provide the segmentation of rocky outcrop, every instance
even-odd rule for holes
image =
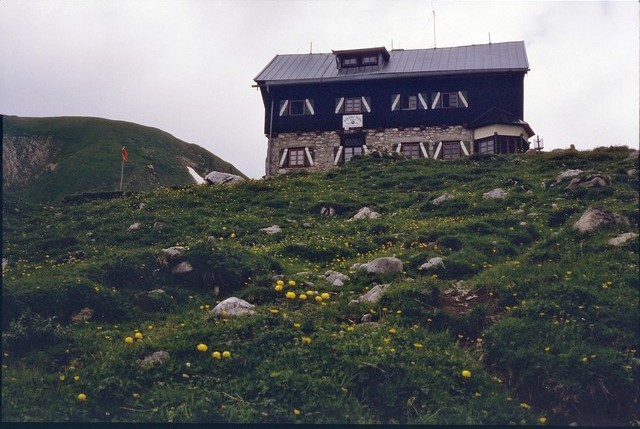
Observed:
[[[55,170],[58,164],[54,162],[57,152],[56,146],[53,138],[46,136],[2,136],[2,159],[3,181],[3,188],[8,188],[25,185],[42,174]]]
[[[573,226],[573,230],[577,230],[583,233],[592,232],[602,227],[603,227],[615,224],[628,224],[628,220],[621,216],[606,209],[599,207],[595,207],[587,210]]]
[[[237,175],[215,171],[214,171],[205,176],[205,181],[209,184],[216,184],[220,185],[227,184],[240,183],[246,180],[242,177]]]

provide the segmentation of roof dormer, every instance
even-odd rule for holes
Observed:
[[[332,51],[336,58],[336,63],[338,70],[350,68],[381,66],[389,60],[390,55],[385,47],[377,47],[373,48],[346,50]]]

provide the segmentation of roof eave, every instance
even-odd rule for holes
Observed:
[[[428,72],[412,72],[390,73],[380,72],[382,73],[369,73],[365,74],[333,77],[308,79],[278,80],[260,80],[254,79],[258,86],[275,86],[334,82],[342,82],[359,81],[402,78],[411,77],[436,77],[440,76],[489,74],[500,73],[521,73],[525,74],[530,70],[527,68],[508,68],[506,69],[463,70]]]

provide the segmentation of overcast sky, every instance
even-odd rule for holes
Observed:
[[[259,178],[264,174],[267,140],[263,133],[264,106],[252,80],[276,54],[305,53],[336,50],[380,46],[409,49],[434,47],[433,9],[435,13],[436,47],[444,47],[488,43],[490,34],[492,43],[524,40],[531,70],[525,78],[525,119],[544,140],[545,149],[563,148],[573,144],[580,150],[601,146],[618,145],[639,146],[639,25],[639,1],[520,2],[392,0],[0,0],[0,114],[24,116],[90,116],[129,121],[162,129],[187,142],[198,144],[233,164],[250,177]]]

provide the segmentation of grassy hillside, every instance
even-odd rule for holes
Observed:
[[[475,157],[453,162],[360,158],[325,174],[295,174],[228,187],[186,187],[128,194],[125,199],[49,206],[10,203],[3,208],[3,331],[2,416],[4,421],[505,424],[629,424],[638,420],[640,364],[638,237],[618,247],[606,243],[620,233],[638,232],[638,160],[627,160],[628,150],[605,150],[528,156]],[[587,209],[595,206],[607,208],[628,220],[584,234],[571,228]],[[605,176],[611,183],[604,187],[566,189],[569,179],[555,186],[556,176],[570,168]],[[240,318],[210,317],[209,311],[220,301],[233,295],[254,304],[255,314]],[[349,270],[353,264],[393,255],[404,262],[403,273],[381,275]],[[175,264],[161,249],[186,245],[183,256],[195,271],[172,275]],[[352,302],[377,284],[391,284],[378,303]],[[328,269],[349,275],[343,286],[334,286],[323,278]],[[169,358],[157,366],[142,367],[140,361],[162,350]],[[377,219],[348,220],[365,205],[381,214]],[[505,199],[483,200],[483,194],[498,187],[508,192]],[[428,271],[419,267],[433,257],[442,257],[444,265]],[[74,321],[84,307],[93,310],[91,319]],[[269,235],[259,229],[279,224],[283,232]],[[454,197],[438,206],[431,203],[446,192]],[[333,207],[335,216],[321,216],[322,207]],[[143,293],[162,288],[153,299]]]
[[[67,196],[75,194],[118,191],[120,183],[121,167],[121,147],[126,146],[128,152],[129,162],[125,164],[123,190],[128,191],[150,190],[160,186],[172,186],[194,183],[186,167],[191,165],[201,176],[214,170],[243,175],[235,167],[197,145],[186,143],[161,130],[132,123],[95,118],[75,117],[40,118],[23,118],[12,116],[3,116],[3,138],[50,138],[52,150],[44,164],[55,166],[55,168],[36,168],[26,174],[30,178],[26,184],[14,187],[3,186],[3,192],[29,201],[42,202],[58,201]],[[28,164],[30,159],[22,157],[21,164]]]

